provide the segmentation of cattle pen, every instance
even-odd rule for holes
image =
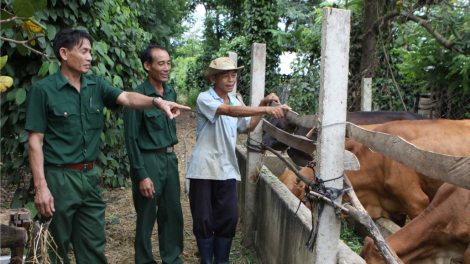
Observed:
[[[348,137],[424,175],[465,188],[470,189],[470,181],[468,176],[470,169],[470,157],[456,157],[423,150],[397,136],[367,130],[346,121],[349,38],[350,19],[348,10],[324,8],[322,22],[322,50],[320,84],[319,116],[300,116],[293,112],[287,113],[287,118],[293,123],[318,130],[318,137],[316,141],[284,133],[264,120],[248,137],[247,148],[239,145],[236,151],[242,179],[237,189],[244,234],[243,240],[244,246],[255,248],[262,263],[366,263],[363,259],[351,250],[339,239],[340,221],[334,207],[326,206],[318,218],[318,206],[311,213],[278,179],[285,166],[274,156],[262,158],[264,154],[249,145],[259,145],[264,131],[278,135],[278,140],[286,144],[313,154],[316,160],[316,173],[323,180],[326,188],[343,189],[343,177],[346,186],[349,181],[344,174],[345,166],[354,166],[354,159],[345,151],[344,138]],[[264,95],[264,83],[266,63],[266,49],[264,44],[253,44],[250,101],[250,106],[257,106]],[[392,252],[383,239],[400,228],[389,220],[381,219],[375,223],[361,215],[361,224],[365,224],[367,231],[372,234],[377,245],[387,263],[402,263]],[[348,208],[368,215],[351,190],[348,192],[352,205]],[[341,195],[331,199],[339,205],[341,201]],[[371,102],[365,97],[365,110]],[[364,80],[363,87],[371,84],[369,80]],[[317,234],[312,233],[316,226],[320,226]],[[316,243],[312,246],[311,237],[316,238]],[[314,250],[310,250],[305,246],[306,242]]]

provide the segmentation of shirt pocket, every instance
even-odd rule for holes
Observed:
[[[149,129],[158,130],[162,130],[166,122],[165,121],[165,116],[161,110],[157,109],[152,109],[148,110],[145,110],[145,121]]]
[[[102,129],[103,125],[104,125],[103,110],[104,106],[100,104],[93,104],[92,107],[87,107],[88,115],[88,122],[91,129]]]
[[[70,134],[74,133],[73,132],[73,119],[77,117],[77,113],[76,109],[73,108],[68,106],[62,106],[58,105],[60,106],[54,106],[53,109],[53,114],[51,118],[52,124],[53,127],[56,128],[59,133]]]

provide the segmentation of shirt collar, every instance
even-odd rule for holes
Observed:
[[[212,96],[214,99],[218,100],[223,103],[224,103],[223,99],[218,96],[218,94],[213,90],[215,89],[211,88],[210,87],[209,92]],[[229,92],[228,97],[231,103],[233,102],[233,99],[231,94]]]
[[[68,84],[71,86],[72,86],[62,73],[60,69],[56,72],[56,81],[57,89],[60,90],[65,86]],[[95,84],[97,83],[85,77],[85,74],[82,74],[80,78],[81,80],[81,85],[80,89],[84,88],[91,84]]]
[[[148,96],[154,95],[158,97],[162,97],[156,90],[150,82],[148,77],[144,82],[143,84],[144,88],[144,94]],[[164,92],[164,96],[165,96],[172,92],[172,88],[171,90],[170,87],[166,82],[164,83],[163,84]]]

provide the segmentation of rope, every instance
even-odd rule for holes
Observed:
[[[267,155],[266,151],[263,146],[263,143],[255,140],[249,137],[248,136],[246,145],[247,147],[247,151],[261,153],[263,156],[262,162],[260,167],[257,167],[258,169],[257,173],[253,176],[254,181],[253,182],[249,181],[248,182],[253,185],[256,185],[259,181],[260,177],[259,176],[261,172],[261,170],[265,163],[265,159]],[[250,143],[250,139],[251,140],[260,144],[258,145],[257,145]]]

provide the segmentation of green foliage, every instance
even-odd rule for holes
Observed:
[[[28,34],[20,23],[34,18],[41,26],[41,32],[37,33],[46,35],[27,45],[45,54],[43,57],[21,46],[7,41],[1,41],[1,53],[9,56],[2,70],[14,79],[13,87],[1,94],[1,139],[2,175],[8,177],[8,185],[12,184],[18,186],[11,207],[21,207],[32,200],[32,183],[29,190],[20,188],[20,184],[31,171],[28,159],[28,133],[25,129],[25,99],[28,91],[32,84],[59,70],[59,61],[53,56],[52,41],[61,28],[74,28],[88,30],[94,40],[92,55],[93,61],[89,73],[101,76],[110,84],[121,89],[131,91],[146,78],[147,74],[143,71],[139,57],[139,52],[157,38],[138,23],[142,16],[141,10],[146,9],[148,4],[154,4],[158,2],[149,0],[136,1],[126,0],[108,0],[92,1],[74,0],[52,1],[48,3],[44,0],[15,0],[5,5],[6,10],[21,15],[27,15],[29,19],[17,19],[11,23],[11,27],[4,27],[5,23],[2,23],[1,36],[10,39],[29,39]],[[104,183],[114,187],[119,186],[127,186],[124,181],[129,175],[129,164],[127,159],[123,135],[124,131],[121,111],[111,112],[105,108],[104,113],[105,124],[99,147],[99,160],[94,163],[99,173],[104,172]],[[0,15],[2,20],[13,17],[3,10]],[[180,23],[185,13],[178,13],[182,15],[171,23]],[[33,9],[33,13],[19,13],[30,9],[29,4]],[[172,10],[163,8],[167,13]],[[160,34],[162,38],[168,37]],[[46,60],[47,56],[51,61]]]
[[[197,98],[200,92],[198,89],[192,88],[188,93],[187,98],[186,105],[194,109],[196,108]]]
[[[349,228],[345,219],[341,218],[342,223],[342,227],[340,233],[340,239],[352,250],[358,254],[360,253],[363,247],[364,242],[362,238],[358,237],[354,232],[354,227],[350,228]]]

